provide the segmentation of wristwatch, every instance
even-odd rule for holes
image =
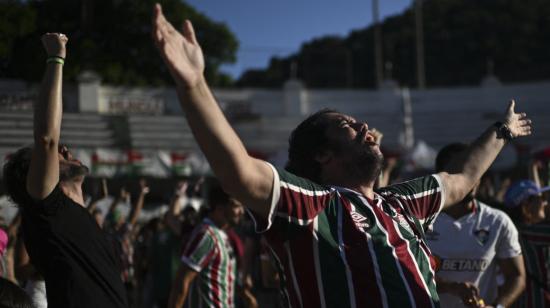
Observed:
[[[509,141],[513,139],[514,138],[511,131],[510,130],[507,125],[501,122],[497,122],[493,125],[496,129],[497,137],[499,139],[503,139],[507,141]]]

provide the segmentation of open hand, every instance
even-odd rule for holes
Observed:
[[[531,133],[531,120],[527,118],[526,113],[517,113],[514,111],[515,105],[515,101],[511,100],[507,109],[504,123],[508,128],[512,134],[513,138],[530,135]]]
[[[41,40],[48,56],[50,57],[55,56],[63,58],[67,57],[66,56],[66,45],[69,39],[64,34],[58,33],[47,33],[42,36]]]
[[[186,87],[191,88],[203,81],[204,59],[201,48],[197,42],[192,24],[189,20],[185,20],[182,29],[182,33],[178,32],[166,19],[162,11],[161,5],[157,3],[154,8],[152,30],[153,40],[170,72],[177,83],[181,83]]]

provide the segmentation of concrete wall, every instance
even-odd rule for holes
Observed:
[[[518,110],[527,112],[534,122],[535,128],[533,136],[522,139],[521,143],[535,149],[548,146],[550,138],[550,81],[508,85],[485,82],[485,86],[444,88],[410,91],[410,105],[404,104],[403,90],[393,87],[377,90],[324,90],[304,88],[299,81],[291,80],[280,90],[256,89],[213,89],[214,93],[226,115],[247,146],[252,149],[271,153],[285,151],[288,136],[293,128],[309,114],[323,108],[334,108],[351,115],[382,131],[385,135],[384,146],[396,149],[402,147],[406,138],[413,144],[420,140],[437,149],[450,141],[471,141],[493,122],[501,119],[509,99],[516,98]],[[74,112],[109,115],[115,114],[128,118],[129,128],[127,146],[151,148],[197,149],[187,127],[174,88],[131,88],[103,85],[94,73],[86,73],[81,76],[78,85],[64,87],[64,98],[69,112]],[[0,82],[0,109],[6,112],[10,110],[29,110],[35,97],[36,88],[16,81]],[[406,120],[413,129],[406,134],[404,130]],[[408,118],[404,111],[408,106],[411,111]],[[149,131],[146,127],[159,127]]]

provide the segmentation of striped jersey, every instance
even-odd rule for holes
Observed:
[[[252,215],[258,232],[263,232],[272,254],[280,268],[283,295],[289,307],[439,307],[434,276],[434,267],[429,250],[424,239],[424,231],[431,225],[444,203],[442,185],[437,175],[428,176],[377,190],[372,200],[357,192],[344,188],[322,186],[274,167],[274,188],[271,208],[267,219]]]
[[[236,259],[226,233],[220,229],[209,219],[205,218],[193,231],[184,250],[181,259],[186,265],[199,274],[192,284],[187,297],[187,307],[224,307],[234,307],[234,299],[236,272]]]
[[[550,307],[550,224],[546,223],[541,223],[532,225],[523,225],[518,227],[520,242],[522,249],[524,259],[526,274],[526,289],[517,301],[514,307],[545,308]]]

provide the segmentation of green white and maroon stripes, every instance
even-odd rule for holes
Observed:
[[[236,261],[232,256],[233,254],[226,235],[223,230],[216,227],[209,219],[205,219],[202,224],[196,227],[191,236],[181,258],[184,263],[192,269],[199,272],[199,277],[193,282],[193,286],[188,297],[189,307],[218,307],[223,308],[230,307],[234,307],[234,287],[236,275]]]
[[[423,240],[423,230],[418,230],[421,222],[433,220],[440,209],[442,202],[440,185],[436,177],[428,177],[400,184],[385,190],[374,200],[368,200],[358,193],[344,189],[323,187],[284,171],[278,170],[280,197],[272,216],[271,226],[265,236],[276,259],[283,267],[282,279],[285,285],[283,292],[288,295],[288,306],[296,307],[437,307],[438,303],[433,271],[430,261],[430,252]]]
[[[550,287],[547,275],[549,271],[548,264],[550,264],[550,226],[546,223],[526,226],[525,225],[518,228],[520,237],[520,241],[527,274],[525,291],[516,303],[516,307],[534,307],[541,308],[550,307],[549,301],[544,294],[548,291],[544,291]]]

